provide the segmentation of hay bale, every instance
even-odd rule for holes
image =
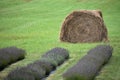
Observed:
[[[95,42],[106,41],[108,40],[107,35],[107,30],[106,28],[103,20],[101,11],[95,10],[82,10],[80,11],[74,11],[66,17],[66,18],[62,25],[60,36],[60,40],[64,42],[78,43],[79,42]]]

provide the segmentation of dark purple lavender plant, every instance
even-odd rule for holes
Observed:
[[[66,49],[60,48],[56,47],[58,48],[51,49],[50,51],[46,52],[47,53],[43,55],[41,59],[45,61],[47,61],[55,65],[56,67],[63,63],[65,60],[69,58],[69,53]]]
[[[64,80],[93,80],[96,75],[104,64],[107,62],[108,62],[108,61],[112,55],[112,50],[113,50],[111,46],[105,45],[100,45],[90,50],[87,55],[86,55],[78,61],[78,63],[66,71],[63,75]]]
[[[69,54],[68,51],[62,48],[55,48],[51,50],[44,54],[40,60],[36,61],[33,63],[27,65],[26,67],[22,67],[18,69],[14,70],[11,72],[9,74],[6,78],[5,80],[19,80],[20,77],[20,80],[24,80],[24,79],[26,80],[30,80],[27,78],[26,77],[27,75],[28,78],[30,74],[31,75],[30,78],[31,76],[36,80],[40,80],[44,78],[49,75],[49,73],[55,69],[58,65],[63,63],[65,60],[69,58]],[[21,74],[24,73],[26,76],[23,78],[22,77],[23,74]],[[12,77],[12,75],[16,76],[17,77]]]
[[[10,64],[22,59],[26,58],[25,57],[26,52],[24,50],[16,48],[17,47],[6,47],[8,48],[4,48],[0,49],[0,70],[4,69],[4,68]]]

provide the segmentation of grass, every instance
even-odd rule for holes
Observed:
[[[2,48],[12,46],[16,46],[24,49],[28,52],[27,53],[26,59],[25,59],[14,64],[5,69],[1,72],[0,73],[0,79],[2,80],[2,78],[6,76],[9,72],[19,66],[24,66],[40,58],[43,53],[52,48],[57,47],[62,47],[68,49],[70,52],[71,59],[59,67],[58,68],[55,72],[48,77],[47,80],[63,80],[62,78],[62,74],[69,68],[77,62],[81,57],[85,55],[88,50],[94,47],[99,44],[111,44],[114,48],[113,56],[107,65],[102,69],[100,73],[96,78],[96,80],[120,80],[120,61],[120,53],[119,49],[120,47],[120,31],[119,33],[120,27],[119,28],[120,22],[120,10],[119,12],[120,6],[120,1],[118,0],[67,0],[19,0],[1,0],[0,3],[0,48]],[[107,27],[108,31],[109,39],[110,43],[93,43],[87,44],[89,43],[81,44],[61,43],[59,40],[59,36],[61,25],[63,21],[66,16],[67,15],[74,10],[79,10],[82,9],[99,9],[102,11],[105,23]]]

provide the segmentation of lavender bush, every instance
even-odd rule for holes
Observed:
[[[112,50],[113,50],[111,46],[107,45],[100,45],[90,50],[87,54],[88,55],[86,55],[78,61],[78,63],[66,71],[63,75],[64,80],[93,80],[96,75],[105,63],[107,63],[110,58],[112,55]]]
[[[25,50],[14,47],[6,47],[8,48],[4,48],[0,49],[0,70],[4,69],[5,67],[12,63],[16,62],[17,61],[25,58],[25,54],[26,54]]]

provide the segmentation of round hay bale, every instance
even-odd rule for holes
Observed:
[[[98,10],[82,10],[80,11],[74,11],[66,17],[66,18],[62,25],[60,36],[60,40],[64,42],[79,43],[79,42],[83,43],[88,42],[93,42],[108,41],[107,34],[107,30],[102,17],[102,12]]]

